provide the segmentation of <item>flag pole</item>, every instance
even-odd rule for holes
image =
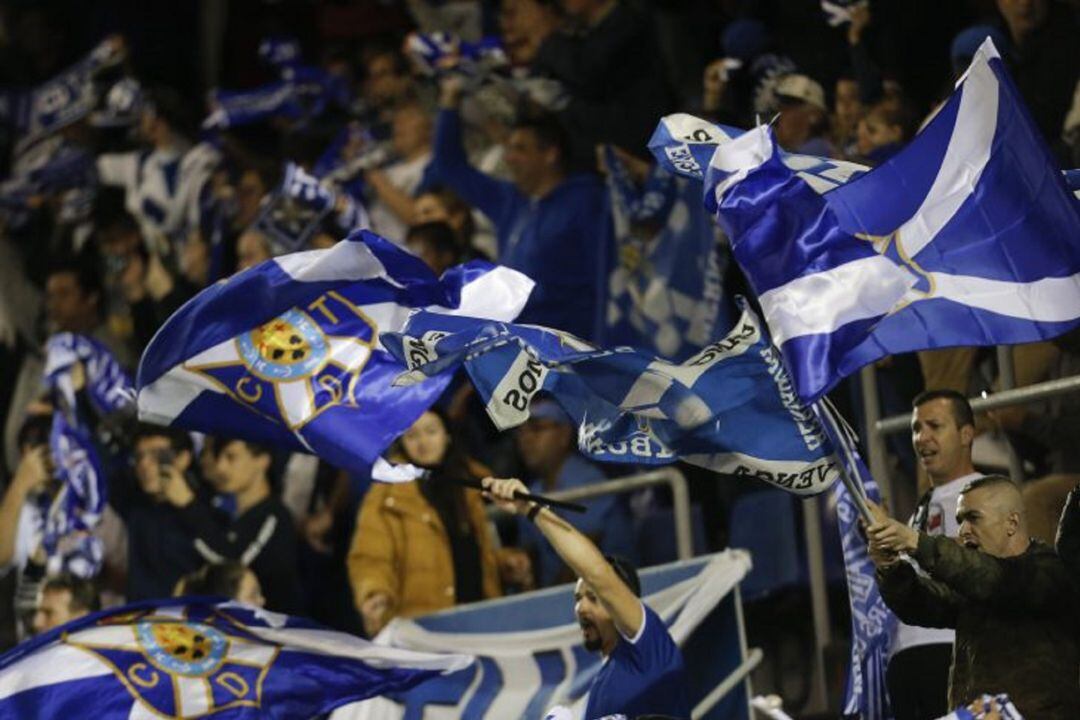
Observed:
[[[830,434],[844,456],[839,463],[840,478],[851,497],[862,518],[869,524],[873,522],[874,518],[868,507],[866,494],[862,480],[852,476],[857,466],[847,435],[839,425],[831,407],[819,400],[813,403],[813,408],[818,415],[832,430]]]

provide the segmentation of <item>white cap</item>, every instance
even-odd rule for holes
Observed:
[[[775,96],[781,99],[787,98],[807,103],[819,108],[824,111],[828,110],[825,101],[825,95],[822,86],[816,81],[806,75],[794,73],[783,76],[778,81],[774,90]]]

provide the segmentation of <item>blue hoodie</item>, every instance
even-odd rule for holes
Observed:
[[[520,191],[513,183],[488,176],[469,165],[462,141],[461,119],[457,112],[445,109],[439,112],[435,136],[435,152],[425,178],[425,185],[444,184],[485,215],[495,224],[500,264],[523,272],[538,284],[518,322],[539,324],[564,330],[586,339],[598,339],[607,265],[613,240],[606,190],[598,177],[584,174],[571,175],[543,198],[531,198]]]

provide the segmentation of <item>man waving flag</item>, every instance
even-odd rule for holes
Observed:
[[[435,312],[505,320],[518,316],[534,283],[518,272],[477,260],[451,269],[438,279],[418,257],[363,229],[329,249],[295,253],[264,262],[202,291],[169,319],[152,340],[141,361],[137,379],[139,418],[150,422],[242,438],[317,455],[336,466],[363,472],[438,397],[450,379],[414,388],[391,387],[391,380],[404,369],[379,343],[379,332],[401,329],[410,312],[423,307]]]
[[[881,166],[849,182],[851,168],[838,168],[833,174],[840,184],[830,189],[798,169],[801,156],[781,155],[769,130],[763,126],[718,146],[704,171],[706,203],[731,237],[736,257],[759,298],[767,322],[804,399],[814,400],[860,367],[889,354],[960,345],[1012,344],[1046,339],[1068,331],[1080,322],[1080,207],[1040,137],[991,42],[985,42],[952,96],[923,130],[903,151]],[[682,164],[696,163],[702,148],[679,155]],[[658,144],[653,149],[666,163],[672,160]],[[816,175],[828,179],[830,172],[816,167]]]

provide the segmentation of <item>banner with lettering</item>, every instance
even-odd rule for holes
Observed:
[[[573,610],[573,585],[566,585],[507,598],[484,602],[410,620],[395,619],[375,641],[407,649],[476,654],[477,662],[467,669],[432,680],[406,693],[381,697],[338,709],[331,720],[402,720],[406,718],[454,717],[469,720],[541,719],[552,706],[569,707],[575,718],[582,718],[589,688],[602,660],[599,655],[585,651]],[[729,550],[722,553],[647,569],[641,572],[644,601],[661,616],[682,651],[688,670],[692,706],[698,704],[742,664],[746,656],[734,588],[751,568],[750,556],[743,550]],[[739,683],[702,716],[703,720],[736,720],[751,717],[745,683]]]

